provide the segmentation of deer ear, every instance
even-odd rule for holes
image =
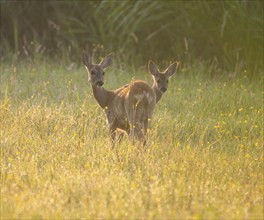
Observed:
[[[91,69],[93,67],[92,60],[92,56],[90,56],[87,52],[83,52],[83,64],[89,68],[87,69]]]
[[[151,60],[149,60],[148,65],[148,69],[150,73],[154,76],[156,76],[159,72],[159,70],[156,64]]]
[[[169,66],[165,72],[167,75],[168,73],[169,78],[170,77],[175,73],[177,68],[179,64],[178,62],[175,62],[173,63]]]
[[[111,65],[114,54],[112,53],[109,54],[101,61],[100,66],[104,69],[108,67],[110,65]]]

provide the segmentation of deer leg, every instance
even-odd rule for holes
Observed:
[[[120,145],[122,138],[123,140],[124,134],[124,132],[119,131],[115,128],[110,128],[110,131],[111,141],[114,148],[114,146],[117,141]]]
[[[135,143],[135,132],[133,127],[135,126],[131,125],[130,139],[132,143],[133,146]]]
[[[147,139],[147,133],[150,126],[151,120],[151,118],[146,118],[143,122],[143,132],[146,139]],[[145,146],[146,142],[146,140],[144,143]]]
[[[124,136],[124,133],[122,132],[119,134],[117,140],[118,138],[118,143],[120,143]]]
[[[146,135],[148,130],[149,124],[149,119],[145,119],[143,123],[144,131],[144,135]]]
[[[145,145],[146,141],[145,136],[142,131],[142,123],[138,120],[136,118],[136,109],[132,109],[134,110],[127,113],[129,114],[127,114],[130,127],[130,131],[129,133],[130,139],[133,145],[135,145],[135,137],[138,141],[143,142],[143,145]]]
[[[114,148],[116,135],[116,129],[114,127],[110,127],[110,136],[111,138],[112,148]]]
[[[111,135],[110,133],[111,136],[112,148],[115,152],[117,157],[117,160],[120,162],[121,161],[119,155],[117,148],[115,148],[115,144],[116,140],[115,139],[117,134],[117,130],[113,128],[110,128]],[[118,141],[120,139],[120,135],[119,134]]]
[[[129,124],[129,128],[128,131],[130,132],[127,132],[129,135],[130,140],[134,146],[135,142],[135,109],[132,109],[132,112],[131,109],[126,108],[127,119]]]
[[[138,141],[139,140],[142,144],[143,142],[143,146],[145,146],[146,142],[145,134],[144,133],[146,132],[142,132],[142,124],[139,122],[137,122],[135,128],[135,133]]]

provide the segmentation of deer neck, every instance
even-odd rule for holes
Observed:
[[[98,87],[94,85],[92,85],[93,94],[95,98],[98,103],[102,108],[106,108],[107,107],[109,102],[112,98],[113,95],[111,91],[107,90],[106,89],[102,87]]]
[[[156,103],[158,103],[158,102],[161,98],[163,94],[158,88],[155,81],[154,80],[152,87],[153,91],[155,92],[156,98]]]

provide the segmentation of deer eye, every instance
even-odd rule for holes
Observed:
[[[105,75],[105,72],[102,72],[103,75]]]
[[[158,78],[157,83],[160,83],[162,81],[159,79]]]
[[[166,82],[167,83],[170,81],[167,79]]]
[[[95,75],[95,71],[91,71],[91,75]]]

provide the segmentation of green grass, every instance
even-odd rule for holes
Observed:
[[[116,52],[122,61],[131,64],[144,65],[150,58],[158,62],[165,60],[179,59],[183,63],[188,63],[196,59],[209,60],[215,60],[220,67],[232,72],[237,62],[243,68],[251,68],[251,75],[263,69],[263,50],[264,2],[260,0],[225,0],[221,1],[217,0],[179,1],[173,0],[135,1],[127,0],[81,1],[61,1],[47,0],[42,2],[34,1],[0,1],[1,12],[0,53],[2,59],[14,59],[23,57],[46,56],[62,57],[64,59],[79,61],[79,55],[82,50],[95,50],[97,54],[103,54],[104,50]]]
[[[87,81],[86,70],[82,67],[70,66],[41,62],[33,63],[27,62],[15,65],[4,63],[1,67],[0,129],[1,133],[1,219],[21,218],[36,219],[61,218],[159,218],[188,219],[192,218],[203,219],[263,219],[263,96],[263,76],[256,78],[247,78],[250,73],[240,72],[235,75],[222,74],[202,64],[182,67],[176,75],[172,77],[168,91],[156,107],[146,148],[132,146],[127,138],[112,151],[105,117],[92,95],[91,89]],[[129,82],[133,75],[137,79],[144,79],[151,83],[149,74],[144,71],[125,71],[116,65],[108,69],[105,87],[113,89]]]

